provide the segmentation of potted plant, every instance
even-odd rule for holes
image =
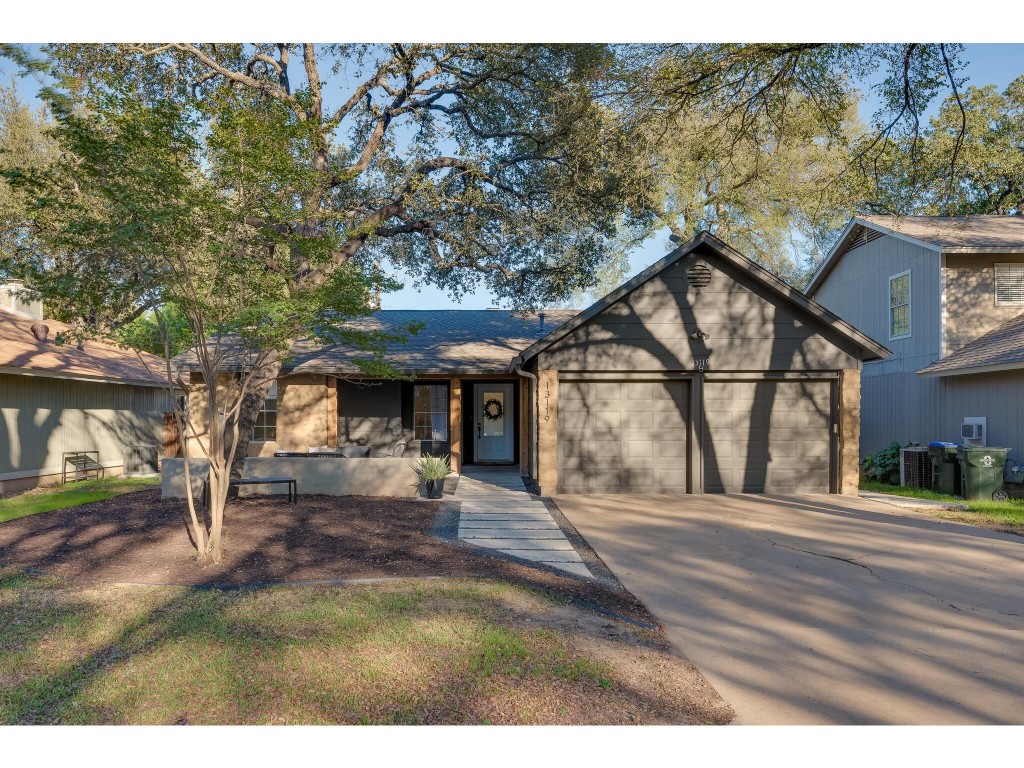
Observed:
[[[451,473],[450,460],[449,456],[435,456],[427,455],[420,458],[416,466],[416,472],[426,488],[427,498],[434,499],[441,499],[444,488],[444,480]]]

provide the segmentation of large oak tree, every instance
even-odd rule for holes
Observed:
[[[635,172],[634,150],[598,98],[597,87],[614,59],[609,47],[598,45],[434,45],[204,44],[46,45],[58,87],[48,95],[56,110],[70,116],[79,102],[94,110],[107,93],[144,105],[174,104],[191,116],[198,135],[216,130],[219,143],[206,144],[214,155],[199,165],[218,188],[253,189],[244,222],[250,247],[251,267],[283,281],[288,293],[299,294],[327,285],[344,265],[383,260],[402,272],[448,289],[455,297],[479,282],[515,308],[542,305],[588,285],[614,243],[620,224],[646,216],[649,178]],[[131,271],[114,269],[109,302],[95,285],[84,322],[115,327],[142,314],[166,297],[125,279]],[[251,426],[285,355],[261,358],[262,373],[240,408],[239,472]],[[67,293],[68,276],[83,272],[72,249],[66,249],[60,269],[44,253],[30,273],[43,296]]]

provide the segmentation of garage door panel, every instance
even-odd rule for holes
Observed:
[[[686,443],[688,428],[688,382],[566,382],[559,383],[558,448],[559,491],[567,493],[608,492],[686,492]]]
[[[638,400],[643,401],[650,401],[655,397],[654,384],[650,383],[630,383],[626,385],[626,399],[630,401]]]
[[[710,492],[828,492],[831,460],[830,417],[831,384],[825,381],[795,382],[765,381],[761,382],[706,382],[704,389],[705,428],[703,440],[704,490]]]
[[[634,440],[626,442],[627,454],[628,458],[653,458],[654,454],[654,446],[653,441],[649,440]]]
[[[685,440],[661,440],[656,443],[656,457],[666,459],[685,459],[685,453],[686,445]]]

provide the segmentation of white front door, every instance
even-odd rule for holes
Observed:
[[[512,462],[514,458],[514,405],[513,401],[514,385],[510,383],[481,384],[474,385],[474,460],[480,462]]]

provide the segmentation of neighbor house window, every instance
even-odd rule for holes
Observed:
[[[448,441],[449,405],[448,384],[416,384],[413,388],[413,395],[414,439],[430,441]]]
[[[890,340],[911,336],[911,284],[910,271],[889,277],[889,294],[890,304],[889,315],[890,325],[889,334]]]
[[[995,263],[995,304],[999,306],[1024,305],[1024,264],[1002,263]]]
[[[277,383],[273,382],[269,391],[264,404],[255,421],[251,440],[255,442],[271,442],[276,441],[277,397]]]

